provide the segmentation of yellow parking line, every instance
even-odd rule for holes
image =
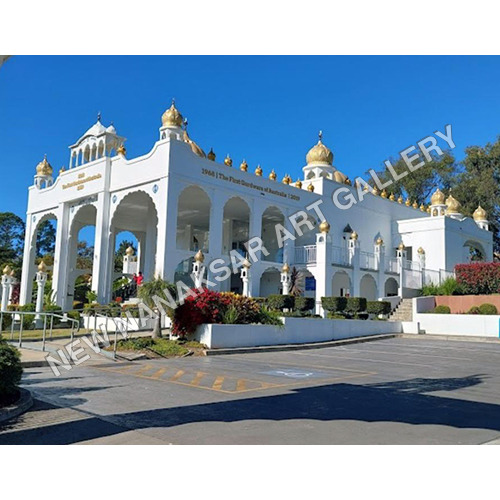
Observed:
[[[201,372],[197,372],[196,376],[195,377],[190,383],[190,385],[197,386],[198,386],[206,374],[206,373]]]
[[[150,376],[150,378],[157,379],[159,379],[167,370],[166,368],[162,368]]]
[[[182,376],[185,372],[182,370],[178,370],[178,371],[174,376],[170,378],[170,381],[176,381],[180,378],[182,377]]]
[[[225,379],[226,378],[222,376],[218,376],[215,381],[213,385],[212,384],[212,389],[217,390],[221,390],[222,388],[223,383]]]
[[[145,373],[154,367],[150,364],[147,364],[138,371],[133,373],[132,375],[141,375]]]
[[[243,379],[239,379],[237,382],[236,391],[238,392],[246,390],[246,381]]]

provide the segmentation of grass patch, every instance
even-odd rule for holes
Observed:
[[[117,342],[117,351],[130,351],[147,353],[152,351],[160,356],[167,357],[178,357],[186,355],[191,351],[201,351],[205,346],[195,341],[176,341],[162,338],[160,339],[153,339],[150,337],[138,337],[140,338],[126,339],[122,339]],[[113,346],[111,346],[106,350],[111,350]]]

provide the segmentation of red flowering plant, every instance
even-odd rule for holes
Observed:
[[[475,295],[500,293],[500,263],[488,263],[478,262],[469,264],[460,264],[455,267],[455,273],[457,282],[461,287],[464,294],[471,294]]]

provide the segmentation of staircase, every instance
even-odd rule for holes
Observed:
[[[389,317],[389,321],[412,321],[412,298],[402,299],[398,305],[392,312]]]

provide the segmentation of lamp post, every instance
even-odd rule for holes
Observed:
[[[1,308],[1,312],[6,312],[10,296],[10,291],[12,280],[10,273],[11,273],[11,268],[7,264],[3,270],[3,274],[1,279],[2,291]]]
[[[194,284],[196,288],[201,288],[203,283],[203,276],[205,271],[205,267],[203,263],[205,258],[203,253],[200,249],[195,255],[193,264],[192,273]]]
[[[250,272],[251,262],[246,258],[244,261],[240,272],[240,276],[242,280],[243,286],[243,293],[242,291],[243,296],[249,297],[251,296],[250,289],[251,291],[250,282]]]

